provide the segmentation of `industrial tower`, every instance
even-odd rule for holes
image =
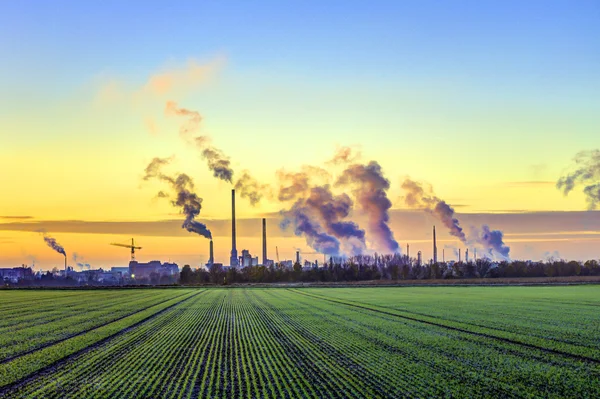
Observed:
[[[436,264],[437,264],[437,252],[436,237],[435,224],[433,227],[433,263]]]
[[[230,266],[235,267],[239,266],[238,254],[236,247],[236,232],[235,209],[235,189],[232,189],[232,245],[230,261]]]

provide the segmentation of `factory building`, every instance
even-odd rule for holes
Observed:
[[[17,283],[21,280],[32,279],[34,277],[32,269],[29,267],[21,266],[23,267],[7,268],[0,268],[0,278],[2,282]]]
[[[170,263],[166,262],[161,264],[161,262],[156,260],[146,263],[142,263],[135,261],[130,261],[129,266],[129,273],[131,277],[136,279],[151,278],[151,274],[157,274],[162,277],[163,276],[169,276],[169,277],[178,275],[180,271],[178,265],[174,263]]]
[[[242,249],[242,254],[240,257],[239,263],[241,267],[256,266],[259,264],[259,259],[258,257],[254,257],[250,254],[249,250],[244,249],[243,251]]]

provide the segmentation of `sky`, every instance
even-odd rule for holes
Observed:
[[[142,247],[139,260],[170,260],[197,265],[207,261],[207,240],[179,228],[182,217],[169,202],[155,197],[164,184],[143,180],[144,169],[154,157],[176,156],[168,171],[189,173],[203,202],[199,219],[215,229],[215,255],[227,264],[229,245],[228,230],[220,227],[229,217],[230,184],[214,178],[195,148],[187,144],[178,133],[182,120],[165,114],[166,100],[201,114],[200,132],[229,157],[237,174],[246,169],[264,184],[277,185],[277,170],[296,171],[304,165],[322,165],[343,145],[359,150],[363,161],[377,160],[390,184],[387,194],[392,203],[391,226],[403,249],[408,242],[429,252],[431,217],[423,212],[418,222],[404,204],[401,183],[407,177],[431,184],[437,196],[453,206],[466,230],[474,222],[503,230],[512,257],[541,259],[550,253],[576,259],[599,258],[598,214],[588,210],[581,189],[564,196],[554,185],[579,151],[597,149],[600,124],[600,4],[596,1],[383,1],[367,2],[347,1],[166,2],[60,1],[51,3],[24,1],[4,4],[0,16],[0,185],[0,267],[34,263],[44,270],[63,263],[62,257],[46,246],[37,230],[42,228],[64,245],[69,255],[75,252],[95,267],[123,266],[128,260],[128,250],[107,245],[136,237]],[[260,253],[260,218],[268,215],[271,234],[269,258],[276,244],[282,258],[291,258],[297,248],[311,252],[304,239],[278,229],[281,202],[267,198],[256,207],[239,198],[237,214],[249,227],[238,240],[238,248]],[[448,247],[462,245],[440,231]]]

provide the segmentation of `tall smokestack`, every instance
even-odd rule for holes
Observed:
[[[409,260],[410,258],[409,249],[409,245],[407,242],[407,255],[406,255]]]
[[[436,264],[437,262],[437,250],[436,239],[435,224],[433,227],[433,263]]]
[[[443,249],[443,263],[445,263],[445,249]]]
[[[267,260],[267,245],[266,224],[266,218],[262,218],[262,227],[263,239],[262,246],[263,256],[262,254],[263,259],[262,262],[263,266],[266,266]]]
[[[474,250],[474,261],[477,262],[477,256],[476,247]]]
[[[465,262],[467,263],[469,262],[469,258],[468,256],[469,252],[468,251],[468,247],[465,252]]]
[[[236,247],[236,233],[235,210],[235,189],[232,189],[232,247],[230,261],[230,266],[234,267],[239,265],[237,250]]]
[[[208,263],[209,265],[213,265],[214,261],[214,253],[213,244],[213,240],[210,240],[209,253],[209,258]]]
[[[462,262],[461,261],[461,250],[459,247],[458,252],[458,263]]]
[[[296,251],[296,263],[300,264],[300,251]]]
[[[67,257],[65,252],[65,280],[67,276]]]

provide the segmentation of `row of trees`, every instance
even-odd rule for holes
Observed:
[[[386,257],[367,259],[363,257],[336,262],[332,259],[323,267],[303,268],[298,262],[291,269],[274,266],[256,266],[240,268],[223,268],[219,265],[214,265],[207,269],[193,269],[188,265],[183,266],[180,276],[180,283],[185,285],[198,284],[265,283],[290,282],[332,282],[377,280],[381,279],[392,280],[478,278],[589,276],[600,276],[600,264],[595,260],[590,260],[584,263],[574,261],[554,260],[546,262],[517,261],[496,263],[486,259],[482,259],[475,261],[455,263],[441,263],[420,265],[404,261],[402,257]]]

